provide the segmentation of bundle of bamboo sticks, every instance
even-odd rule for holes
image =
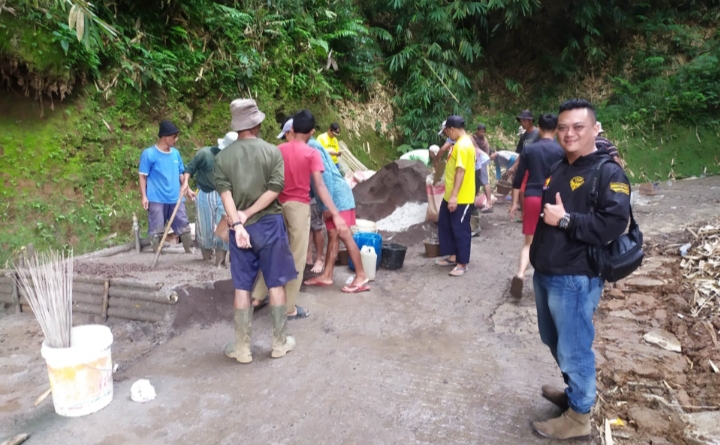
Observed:
[[[349,172],[368,171],[369,169],[360,162],[352,153],[344,141],[339,141],[340,150],[342,154],[338,159],[340,165],[344,172],[349,173]]]

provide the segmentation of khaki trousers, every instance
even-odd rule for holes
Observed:
[[[282,213],[288,234],[290,248],[298,275],[297,278],[289,282],[285,286],[285,290],[287,301],[287,307],[289,312],[294,312],[295,310],[297,296],[303,281],[303,277],[309,240],[310,226],[310,216],[311,214],[310,205],[298,202],[290,201],[282,204]],[[267,287],[261,273],[260,273],[252,293],[252,299],[263,300],[268,292]]]

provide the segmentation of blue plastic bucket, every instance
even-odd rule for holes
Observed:
[[[377,255],[377,261],[376,268],[379,268],[381,260],[382,254],[382,236],[376,233],[362,232],[358,232],[353,235],[353,238],[358,246],[359,249],[366,245],[371,246],[374,248]],[[350,258],[348,263],[349,269],[355,271],[354,264]]]

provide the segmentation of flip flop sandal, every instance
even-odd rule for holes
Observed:
[[[443,267],[453,267],[457,265],[457,263],[449,260],[448,258],[444,258],[444,259],[436,261],[435,264],[435,265]]]
[[[314,287],[312,286],[321,287],[327,287],[332,285],[332,283],[327,283],[320,281],[316,278],[312,278],[312,279],[305,281],[303,284],[307,286]]]
[[[370,286],[369,286],[365,284],[362,285],[353,287],[349,286],[345,286],[340,290],[345,293],[356,293],[365,292],[370,290]]]
[[[481,213],[487,214],[489,213],[493,213],[494,211],[495,210],[491,207],[487,207],[482,209],[481,208]]]
[[[260,302],[258,305],[253,306],[254,311],[260,310],[269,304],[269,295],[262,300]]]
[[[467,266],[463,267],[461,266],[457,266],[448,274],[451,276],[456,277],[460,277],[464,275],[467,271],[468,270]]]
[[[288,320],[299,319],[307,318],[310,314],[310,312],[301,307],[296,305],[296,310],[298,312],[294,315],[288,315],[287,318]]]
[[[510,290],[510,295],[518,299],[522,298],[522,292],[524,284],[524,280],[516,276],[512,279]]]

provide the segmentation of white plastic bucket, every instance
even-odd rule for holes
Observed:
[[[371,233],[377,233],[378,229],[376,223],[372,221],[363,219],[356,219],[356,225],[352,227],[353,234],[358,232]]]
[[[113,389],[111,349],[113,336],[109,328],[102,325],[84,325],[71,328],[71,348],[52,348],[43,343],[41,350],[42,357],[46,360],[55,410],[58,415],[69,417],[78,417],[93,413],[105,407],[113,400]]]

